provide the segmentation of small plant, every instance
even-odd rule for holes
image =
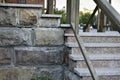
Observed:
[[[47,77],[35,77],[37,78],[33,78],[30,80],[51,80]]]

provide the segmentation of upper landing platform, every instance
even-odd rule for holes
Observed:
[[[43,6],[44,5],[36,4],[16,4],[4,3],[0,3],[0,7],[8,7],[21,8],[42,8]]]

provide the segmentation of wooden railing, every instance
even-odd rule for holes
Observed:
[[[76,40],[79,48],[82,53],[83,57],[85,61],[89,71],[93,80],[99,80],[98,75],[97,75],[95,70],[89,58],[88,56],[87,58],[87,52],[84,46],[83,47],[83,43],[80,37],[78,37],[74,29],[74,27],[75,27],[73,23],[72,22],[71,26]]]
[[[116,26],[113,26],[113,28],[120,32],[120,14],[113,8],[111,4],[108,4],[110,3],[106,0],[94,0],[94,1],[99,7],[99,8],[103,10],[107,17],[109,17],[110,21]]]

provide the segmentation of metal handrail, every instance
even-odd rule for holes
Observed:
[[[81,38],[78,39],[78,37],[74,29],[73,24],[71,24],[72,29],[75,37],[77,41],[79,48],[81,51],[84,59],[89,70],[92,78],[94,79],[92,80],[99,80],[99,78],[90,60],[87,56],[87,54],[86,56],[87,52],[84,46],[83,45]]]

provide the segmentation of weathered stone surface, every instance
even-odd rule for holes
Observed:
[[[64,80],[63,77],[64,79],[63,74],[63,67],[59,66],[44,66],[37,68],[35,74],[35,76],[42,77],[48,77],[49,79],[50,80]]]
[[[59,27],[60,25],[60,19],[54,18],[43,18],[39,19],[39,23],[38,21],[39,27]]]
[[[32,9],[26,8],[27,9],[23,8],[0,8],[0,25],[9,25],[23,27],[29,27],[27,26],[32,27],[34,27],[29,25],[37,25],[38,21],[38,18],[41,13],[41,10],[36,9]]]
[[[36,30],[35,28],[35,33],[36,37],[35,44],[38,45],[62,45],[64,42],[64,31],[61,29],[57,29],[53,28],[55,29],[51,28],[37,28]]]
[[[0,65],[9,64],[10,64],[11,60],[11,53],[9,48],[0,48]]]
[[[83,41],[83,42],[88,43],[114,43],[112,42],[116,43],[120,43],[120,37],[98,37],[100,36],[94,37],[90,37],[86,36],[88,37],[81,37]],[[66,43],[67,42],[76,42],[76,41],[75,37],[67,37]]]
[[[0,8],[0,25],[16,25],[16,17],[17,17],[16,13],[16,9],[10,8]]]
[[[14,67],[16,68],[0,68],[0,80],[31,80],[32,77],[34,72],[35,72],[35,68],[19,67]]]
[[[0,68],[0,80],[31,80],[32,78],[39,77],[48,77],[49,79],[50,80],[63,80],[63,68],[60,66],[43,66],[39,67],[19,67],[5,68]]]
[[[17,47],[19,48],[15,48],[16,62],[17,65],[21,65],[19,64],[24,65],[34,65],[49,64],[62,64],[63,60],[63,47],[22,47],[24,48]]]
[[[17,45],[31,45],[32,44],[31,39],[31,30],[30,29],[26,29],[12,28],[0,28],[0,46],[4,46]]]
[[[41,9],[40,11],[32,9],[20,9],[19,12],[19,24],[22,25],[26,26],[33,25],[37,24],[38,18],[41,13]]]
[[[91,48],[86,48],[86,49],[89,53],[98,54],[105,54],[106,53],[108,54],[111,53],[109,54],[113,53],[111,54],[116,53],[120,53],[120,48],[103,48],[105,47],[101,48],[97,48],[93,47]],[[72,48],[72,53],[79,54],[77,53],[81,53],[82,52],[78,49],[80,48]]]

